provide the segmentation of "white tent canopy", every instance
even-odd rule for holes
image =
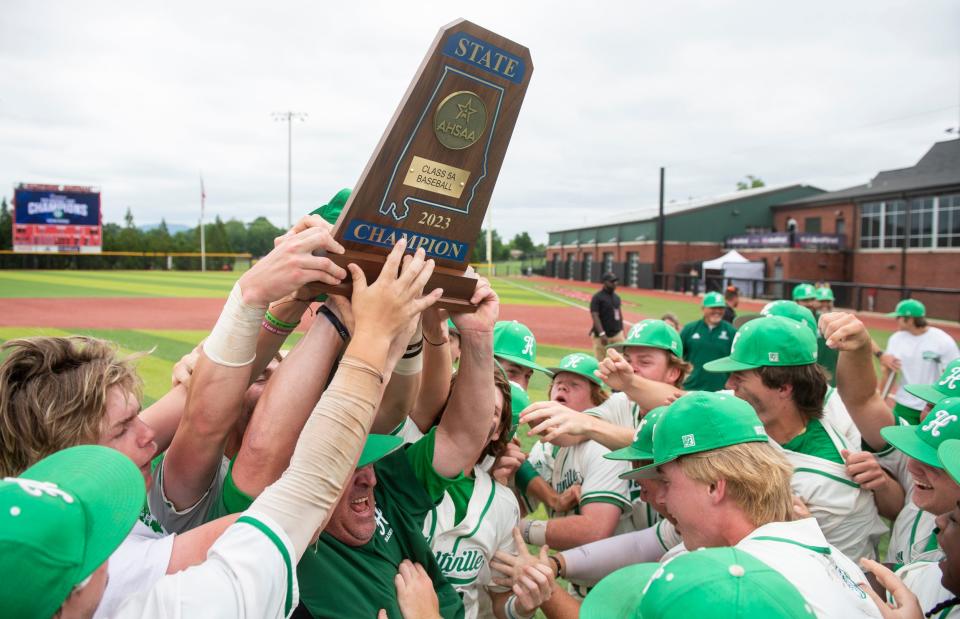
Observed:
[[[735,250],[731,250],[718,258],[702,262],[701,277],[705,283],[707,270],[722,271],[724,279],[728,281],[729,285],[737,286],[740,290],[751,290],[749,279],[763,279],[765,266],[763,262],[752,262]],[[762,294],[763,290],[762,284],[757,284],[756,294]]]

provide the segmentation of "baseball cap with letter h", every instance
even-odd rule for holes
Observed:
[[[917,426],[889,426],[881,429],[881,436],[889,443],[908,456],[932,467],[942,469],[943,467],[938,457],[937,450],[940,445],[949,439],[960,439],[960,397],[949,397],[941,400],[932,408],[930,413]]]
[[[530,368],[552,376],[551,372],[542,366],[536,363],[536,339],[528,327],[514,320],[515,321],[500,321],[495,324],[493,338],[493,352],[494,356],[524,367]]]
[[[102,446],[84,445],[69,448],[53,454],[36,463],[16,478],[7,477],[0,482],[0,572],[0,614],[6,617],[51,617],[63,604],[74,588],[97,570],[119,546],[135,524],[143,506],[145,495],[144,479],[136,465],[121,452]]]

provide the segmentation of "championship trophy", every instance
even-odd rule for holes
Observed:
[[[400,238],[406,237],[408,253],[420,248],[437,264],[424,292],[440,287],[445,290],[438,306],[460,312],[476,310],[469,302],[477,281],[464,275],[474,243],[478,237],[533,68],[528,49],[463,19],[442,27],[337,220],[333,234],[346,250],[345,254],[327,254],[339,266],[356,263],[371,282],[378,277],[386,256]],[[337,286],[318,286],[332,293],[349,295],[353,285],[348,280]]]

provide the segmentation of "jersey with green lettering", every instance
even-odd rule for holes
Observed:
[[[583,506],[593,502],[609,503],[618,506],[625,515],[629,513],[630,507],[627,482],[618,476],[630,469],[626,461],[608,460],[602,456],[611,451],[597,442],[589,440],[573,446],[560,448],[555,453],[551,477],[547,478],[557,493],[561,493],[576,484],[581,484],[581,497],[579,505],[571,512],[555,513],[548,509],[551,518],[579,514]]]
[[[701,319],[684,326],[680,334],[683,346],[684,359],[693,365],[693,369],[690,375],[684,383],[683,389],[690,390],[718,391],[724,388],[728,375],[724,373],[713,373],[704,371],[703,367],[706,363],[729,355],[736,330],[730,322],[722,321],[712,329]]]
[[[301,601],[315,617],[376,617],[382,607],[391,619],[401,618],[394,581],[401,561],[405,558],[422,564],[431,578],[439,599],[441,616],[446,617],[464,617],[463,603],[454,588],[446,581],[422,532],[425,518],[442,498],[446,487],[456,481],[441,477],[432,467],[435,430],[431,430],[424,438],[379,460],[373,467],[378,481],[374,489],[377,527],[371,540],[362,546],[355,547],[342,543],[324,531],[317,543],[308,548],[298,567]]]
[[[509,489],[493,480],[482,466],[475,466],[473,480],[465,478],[451,486],[441,502],[425,519],[423,533],[429,542],[439,566],[447,580],[462,595],[467,619],[486,615],[481,609],[490,607],[486,589],[503,591],[507,589],[493,584],[489,564],[495,552],[500,550],[513,554],[517,553],[511,530],[519,524],[520,514],[517,499]],[[458,505],[464,493],[451,492],[455,487],[470,486],[466,506]]]

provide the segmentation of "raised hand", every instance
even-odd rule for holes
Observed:
[[[434,269],[434,260],[425,260],[425,252],[419,248],[413,256],[403,256],[407,240],[401,239],[389,254],[376,281],[369,285],[362,270],[355,264],[348,264],[353,281],[353,293],[351,302],[357,333],[362,331],[388,336],[393,339],[409,330],[415,317],[438,300],[444,291],[439,288],[424,296],[422,291]]]
[[[828,347],[842,351],[853,351],[871,347],[872,341],[864,324],[853,314],[842,312],[831,312],[820,317],[819,327]]]
[[[533,403],[521,412],[520,422],[529,424],[531,428],[527,435],[539,435],[542,441],[555,443],[567,437],[587,436],[594,417],[574,410],[553,400]]]
[[[479,278],[473,295],[470,300],[471,304],[478,305],[477,311],[470,313],[450,313],[451,319],[460,331],[492,332],[499,314],[499,298],[486,278]]]
[[[607,357],[601,361],[595,375],[602,380],[613,389],[619,391],[623,391],[629,386],[634,373],[632,366],[625,360],[619,352],[614,349],[607,349]]]
[[[322,282],[328,284],[339,284],[347,274],[345,270],[332,262],[329,258],[314,255],[315,250],[343,254],[344,248],[331,236],[331,226],[315,215],[319,221],[311,220],[310,225],[294,233],[296,226],[290,232],[276,240],[274,249],[241,276],[239,282],[245,303],[253,307],[266,307],[270,303],[293,293],[309,282]]]

